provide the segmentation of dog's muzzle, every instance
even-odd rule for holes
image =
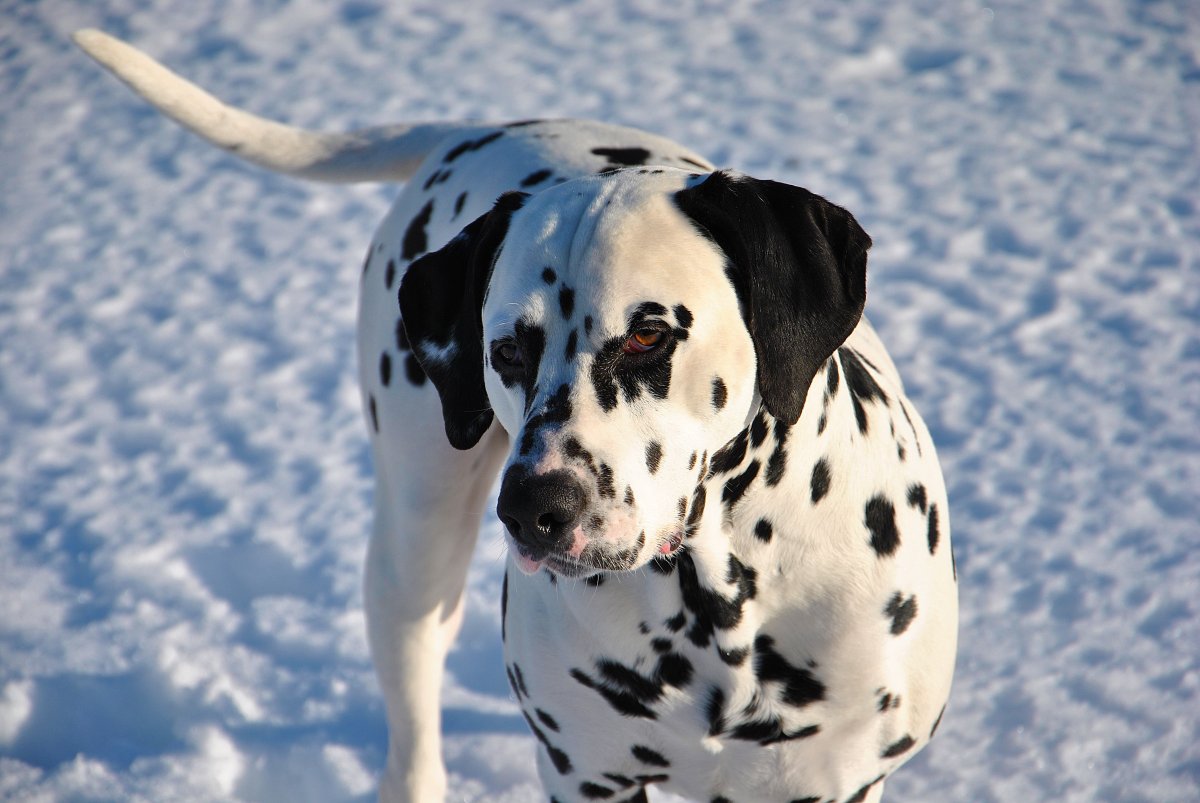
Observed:
[[[571,472],[559,469],[542,474],[531,474],[527,468],[517,465],[509,468],[505,473],[498,498],[497,514],[524,556],[532,561],[540,561],[553,552],[564,552],[572,547],[574,532],[582,516],[587,500],[587,491]]]

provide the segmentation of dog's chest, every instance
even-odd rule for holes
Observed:
[[[813,739],[831,724],[860,717],[876,704],[868,689],[880,686],[878,677],[865,677],[848,665],[844,649],[829,649],[831,639],[844,638],[858,645],[876,643],[858,638],[851,607],[802,589],[820,584],[806,581],[803,565],[784,565],[796,557],[777,544],[744,543],[740,536],[718,550],[699,547],[640,575],[606,575],[597,580],[512,575],[505,583],[506,670],[515,694],[557,775],[606,779],[615,791],[621,779],[661,783],[704,796],[721,787],[721,777],[733,766],[751,789],[787,755],[809,767],[833,761],[838,749],[851,744],[838,738]],[[879,655],[857,655],[865,666],[879,666]]]

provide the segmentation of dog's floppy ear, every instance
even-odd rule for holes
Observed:
[[[464,450],[474,447],[494,420],[483,380],[482,307],[493,265],[513,214],[529,195],[510,191],[498,199],[492,210],[471,223],[456,237],[439,250],[425,254],[410,265],[399,286],[399,301],[404,329],[416,357],[440,395],[447,438],[453,447]]]
[[[866,253],[872,242],[849,212],[800,187],[718,171],[702,182],[676,193],[676,203],[726,254],[730,263],[727,269],[738,294],[742,314],[754,344],[758,363],[758,387],[764,403],[772,415],[793,424],[798,420],[812,379],[829,356],[844,342],[860,320],[865,301]]]

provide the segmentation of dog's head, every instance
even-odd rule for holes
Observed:
[[[496,417],[512,441],[497,506],[519,568],[533,572],[543,564],[567,576],[634,569],[679,547],[686,529],[698,519],[708,458],[746,427],[761,407],[789,425],[798,419],[814,374],[857,325],[864,305],[867,236],[848,212],[801,188],[722,172],[699,177],[679,171],[627,170],[568,182],[531,196],[511,192],[443,248],[414,262],[400,286],[400,303],[409,341],[441,397],[447,437],[460,450],[474,446]]]

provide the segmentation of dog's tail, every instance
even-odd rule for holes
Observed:
[[[126,43],[95,29],[82,29],[72,36],[78,46],[162,113],[213,144],[245,160],[277,172],[315,181],[340,182],[405,180],[412,175],[423,158],[448,134],[463,127],[459,124],[425,124],[378,127],[340,134],[310,131],[271,121],[229,106]]]

